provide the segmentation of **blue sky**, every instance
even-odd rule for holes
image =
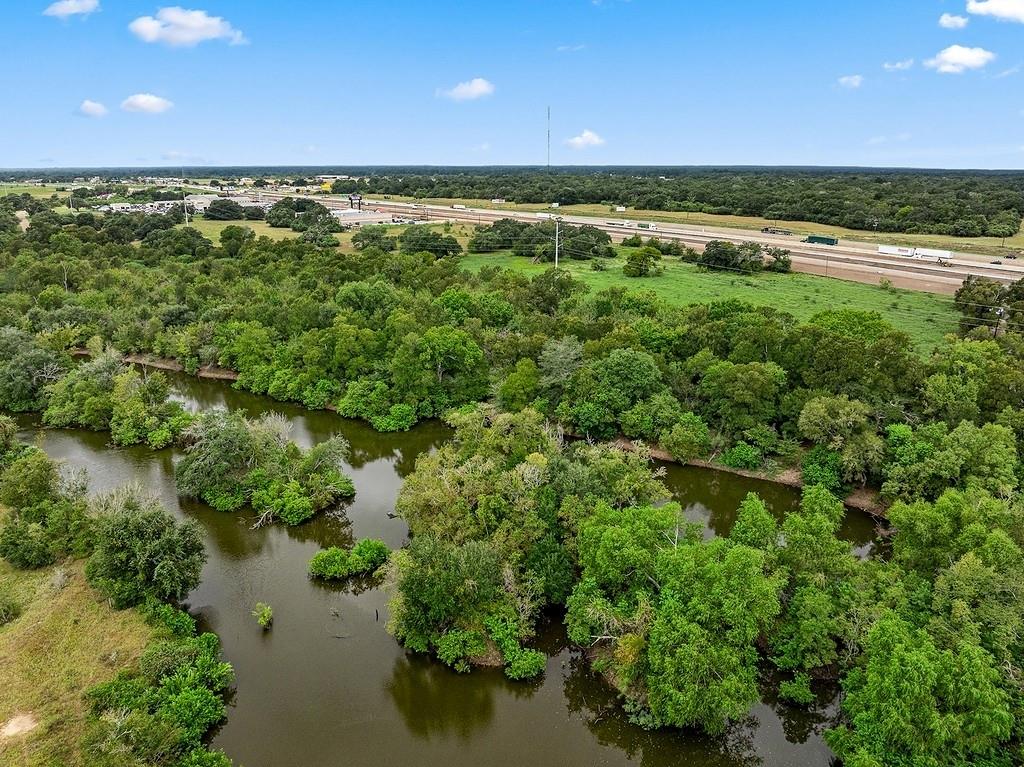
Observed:
[[[4,5],[0,47],[5,53],[0,79],[5,115],[0,121],[0,167],[239,164],[540,164],[545,160],[545,108],[552,106],[552,164],[769,164],[1024,168],[1024,0],[895,0],[747,2],[672,0],[510,0],[413,2],[182,0],[183,7],[142,0],[19,0]]]

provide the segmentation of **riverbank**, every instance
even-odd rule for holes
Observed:
[[[0,589],[10,592],[21,609],[20,617],[0,628],[0,744],[0,767],[85,766],[79,746],[88,719],[84,693],[93,686],[111,679],[120,671],[132,668],[155,633],[136,610],[115,611],[98,598],[85,579],[83,560],[31,571],[18,571],[0,560]]]
[[[788,467],[777,473],[740,469],[702,459],[694,459],[684,462],[680,462],[673,458],[670,453],[659,447],[649,447],[651,457],[663,462],[679,464],[718,471],[777,484],[802,490],[804,484],[801,471],[795,467]],[[842,500],[846,507],[858,510],[883,520],[887,520],[886,507],[877,490],[865,486],[856,489]],[[614,443],[626,450],[636,449],[633,442],[627,438],[621,436]]]
[[[181,363],[169,358],[161,358],[150,355],[131,354],[124,357],[125,362],[165,371],[190,374]],[[236,381],[239,377],[238,373],[229,369],[210,364],[199,367],[193,375],[200,378],[215,380]]]
[[[702,459],[694,459],[684,462],[677,461],[668,451],[653,445],[649,450],[652,457],[662,462],[693,466],[699,468],[710,469],[799,489],[804,485],[800,470],[795,467],[788,467],[777,473],[732,468],[720,463]],[[125,356],[125,362],[164,371],[182,373],[204,379],[237,382],[238,374],[231,370],[213,365],[201,366],[194,375],[186,371],[182,364],[173,359],[156,357],[152,355],[133,354]],[[886,519],[886,507],[875,488],[862,487],[855,490],[843,500],[845,506],[861,511],[882,520]],[[634,450],[633,441],[625,437],[620,437],[613,441],[623,449]],[[324,409],[332,412],[337,409],[330,405]],[[288,403],[300,407],[300,403]]]

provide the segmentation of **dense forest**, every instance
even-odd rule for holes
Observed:
[[[784,698],[806,704],[821,680],[841,680],[846,695],[828,742],[849,765],[1011,764],[1021,755],[1024,543],[1018,450],[1024,431],[1024,333],[1003,306],[1014,294],[973,280],[959,295],[962,331],[925,357],[877,313],[832,309],[803,322],[775,309],[735,301],[672,306],[648,292],[617,287],[593,293],[562,269],[531,276],[490,267],[467,272],[445,233],[415,226],[396,238],[372,231],[350,252],[295,239],[274,242],[229,226],[215,244],[192,229],[169,228],[143,214],[101,216],[37,210],[27,230],[0,225],[0,409],[42,412],[45,422],[110,431],[116,443],[179,444],[189,451],[178,470],[179,491],[230,511],[245,505],[295,524],[352,493],[338,467],[343,443],[299,451],[271,424],[220,413],[191,418],[167,400],[164,382],[126,367],[117,354],[149,354],[179,362],[191,373],[210,365],[234,371],[239,388],[365,420],[380,430],[405,430],[422,418],[446,417],[456,431],[451,443],[420,459],[397,504],[414,536],[385,566],[394,597],[390,629],[412,650],[429,651],[459,670],[495,662],[514,680],[537,675],[545,660],[529,643],[545,607],[563,608],[570,637],[620,692],[632,719],[643,726],[698,727],[715,734],[748,712],[766,668],[780,671]],[[739,469],[801,468],[806,491],[799,509],[776,521],[755,496],[746,499],[731,535],[705,542],[667,499],[646,447],[655,443],[679,460],[705,459]],[[860,561],[837,534],[845,492],[866,484],[880,489],[893,531],[891,557]],[[79,545],[61,513],[19,496],[20,468],[0,501],[16,509],[10,556],[22,556],[17,542],[28,537],[49,557]],[[358,552],[327,552],[310,569],[319,578],[367,571],[385,556],[379,545],[365,542]],[[621,434],[637,441],[633,452],[604,443]],[[100,700],[117,700],[142,688],[137,682]],[[84,347],[91,361],[75,365],[71,355]]]

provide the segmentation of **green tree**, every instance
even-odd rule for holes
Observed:
[[[206,560],[199,525],[193,521],[179,522],[153,498],[143,496],[139,490],[129,488],[107,496],[99,501],[95,552],[87,564],[86,573],[91,584],[112,601],[117,609],[139,604],[148,596],[163,601],[181,600],[199,584],[202,567]]]
[[[1010,738],[1014,719],[1006,692],[1000,688],[998,672],[989,653],[967,641],[953,650],[939,651],[928,635],[892,614],[882,618],[869,633],[864,668],[853,670],[845,682],[844,710],[855,728],[841,727],[826,734],[827,741],[845,762],[864,764],[914,764],[955,765],[998,762],[1004,755],[1003,744]]]

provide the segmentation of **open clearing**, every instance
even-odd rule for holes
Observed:
[[[11,194],[28,194],[33,197],[42,198],[50,198],[53,194],[57,194],[67,198],[70,186],[60,185],[65,191],[58,192],[56,185],[5,184],[0,185],[0,196]]]
[[[276,241],[298,236],[298,233],[286,228],[275,228],[270,226],[263,220],[241,221],[206,220],[200,217],[190,219],[190,225],[208,239],[218,245],[220,233],[226,226],[235,225],[249,228],[258,236],[266,236]]]
[[[621,256],[605,262],[607,271],[593,272],[590,261],[560,260],[559,264],[595,291],[614,286],[622,286],[635,290],[650,290],[669,303],[683,305],[730,299],[744,300],[754,304],[771,306],[805,320],[822,310],[842,308],[877,311],[895,327],[907,333],[920,351],[927,351],[939,344],[945,334],[955,332],[958,316],[949,297],[915,291],[887,289],[876,286],[798,273],[786,274],[761,273],[747,276],[717,272],[707,272],[673,258],[664,258],[665,273],[659,277],[627,278],[621,273],[624,260]],[[550,268],[551,264],[534,264],[531,259],[505,253],[471,254],[462,258],[464,267],[475,271],[486,265],[517,269],[534,275]]]
[[[80,561],[35,571],[19,571],[0,561],[0,588],[11,593],[22,608],[22,615],[0,629],[0,722],[0,767],[84,766],[78,750],[87,715],[83,694],[90,686],[113,677],[118,671],[134,664],[154,634],[135,610],[114,611],[98,599],[84,578],[84,562]]]

